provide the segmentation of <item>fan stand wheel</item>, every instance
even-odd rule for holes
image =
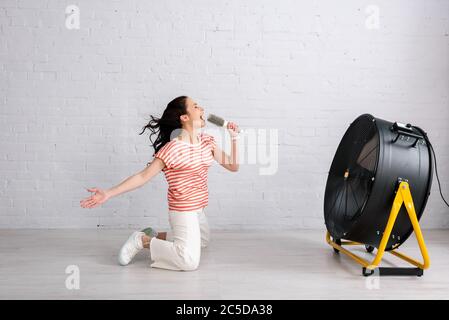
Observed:
[[[374,251],[374,247],[369,245],[365,245],[365,248],[368,253],[372,253]]]
[[[341,239],[335,239],[334,242],[339,245],[341,246],[342,242],[341,243]],[[335,248],[333,248],[334,252],[338,254],[338,253],[341,251]]]

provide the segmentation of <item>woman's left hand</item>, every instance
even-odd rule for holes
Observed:
[[[227,127],[228,130],[231,135],[231,137],[234,137],[238,136],[239,130],[239,129],[238,125],[233,122],[228,122]]]

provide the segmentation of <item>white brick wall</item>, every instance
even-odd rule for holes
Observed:
[[[218,166],[212,167],[209,180],[210,204],[207,210],[212,228],[229,229],[323,228],[323,198],[327,172],[339,141],[351,121],[365,111],[388,120],[414,123],[427,130],[437,151],[442,185],[449,198],[449,1],[285,1],[209,1],[148,1],[140,0],[114,1],[0,0],[0,228],[93,227],[141,227],[152,225],[162,228],[167,226],[166,182],[161,174],[141,189],[112,199],[102,207],[89,210],[80,208],[79,201],[88,194],[83,187],[111,187],[144,167],[152,155],[147,136],[138,136],[150,113],[160,115],[167,103],[176,96],[187,93],[210,111],[236,121],[243,128],[274,128],[279,130],[279,168],[274,176],[261,176],[256,165],[243,165],[239,174],[228,174]],[[433,190],[423,222],[426,228],[449,227],[449,213],[440,200],[435,179]],[[65,7],[72,4],[80,7],[80,30],[68,30],[65,26]],[[379,29],[368,29],[365,25],[368,15],[365,10],[368,5],[377,5],[380,11]]]

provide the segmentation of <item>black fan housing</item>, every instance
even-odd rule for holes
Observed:
[[[432,154],[421,129],[408,125],[406,126],[376,118],[369,114],[365,114],[360,116],[349,126],[338,147],[330,169],[325,190],[324,207],[324,214],[326,226],[333,239],[347,239],[375,247],[378,247],[388,220],[398,184],[401,179],[409,182],[418,219],[422,216],[430,191],[433,171],[432,162]],[[398,216],[385,250],[399,247],[410,235],[413,229],[406,211],[403,205]]]

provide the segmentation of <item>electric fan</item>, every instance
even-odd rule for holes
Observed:
[[[397,256],[402,255],[394,250],[407,240],[413,231],[422,236],[418,221],[422,216],[431,188],[433,172],[431,148],[426,133],[420,128],[395,122],[395,123],[376,118],[369,114],[363,114],[350,124],[339,145],[331,165],[326,185],[324,200],[324,212],[325,222],[328,232],[328,241],[337,253],[342,251],[364,266],[364,275],[372,274],[382,258],[384,251],[390,251]],[[376,247],[379,251],[374,263],[370,263],[356,256],[341,246],[345,244],[351,245],[358,244],[365,245],[367,251],[372,252]],[[418,268],[411,271],[406,268],[382,268],[383,274],[413,274],[422,275],[422,270],[429,265],[414,263]],[[425,261],[427,256],[423,239],[418,238],[420,245]],[[351,240],[342,244],[342,239]]]

